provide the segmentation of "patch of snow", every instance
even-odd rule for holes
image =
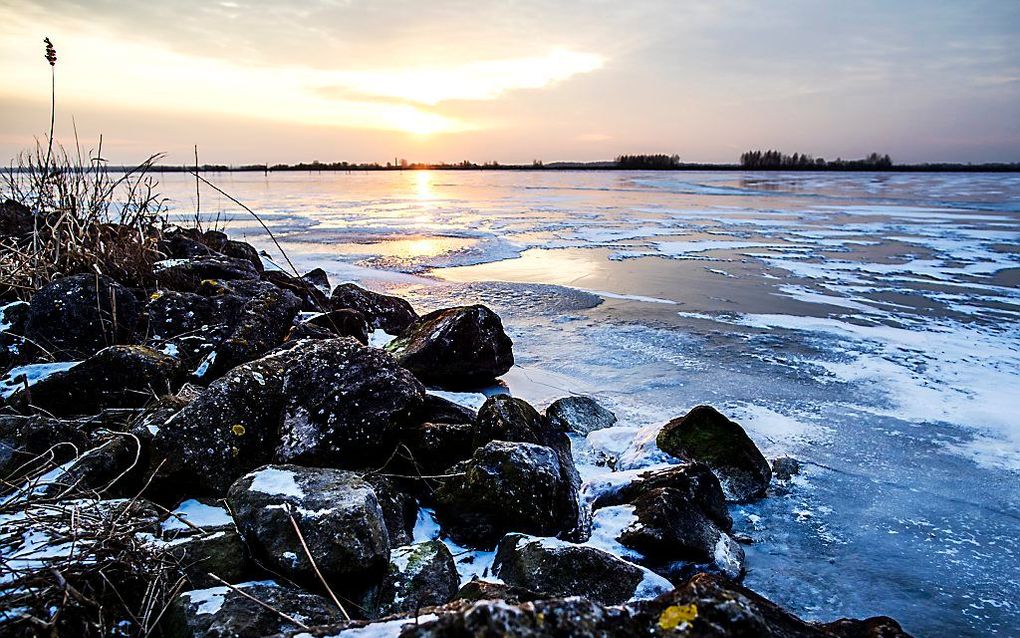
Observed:
[[[306,495],[297,482],[293,471],[276,468],[268,467],[247,475],[253,478],[249,489],[267,494],[302,498]]]
[[[233,520],[225,508],[205,504],[195,499],[190,499],[182,502],[173,512],[169,518],[162,522],[161,528],[164,532],[188,530],[193,529],[181,520],[183,518],[193,525],[199,527],[218,527],[232,524]]]
[[[215,351],[211,351],[200,363],[194,373],[195,376],[201,378],[207,373],[211,365],[215,362],[217,353]]]
[[[224,585],[205,589],[188,591],[181,594],[192,604],[199,605],[195,614],[202,615],[214,614],[221,610],[226,594],[232,590]],[[275,581],[267,580],[265,581],[252,581],[235,585],[233,587],[242,590],[260,585],[264,586],[279,587]]]
[[[80,361],[62,362],[33,364],[11,368],[0,380],[0,398],[6,399],[13,395],[16,391],[23,388],[26,383],[30,386],[54,374],[66,371],[77,365]]]
[[[369,336],[369,347],[382,348],[391,342],[396,337],[377,327]]]

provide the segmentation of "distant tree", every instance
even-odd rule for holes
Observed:
[[[641,155],[621,155],[616,158],[616,163],[620,168],[656,170],[673,169],[680,167],[680,159],[678,155],[654,154],[643,154]]]
[[[774,170],[778,169],[799,170],[816,170],[821,169],[844,170],[886,170],[893,167],[893,163],[889,155],[881,155],[873,152],[863,159],[855,160],[845,160],[841,158],[831,161],[827,161],[823,158],[815,158],[811,155],[798,153],[788,155],[776,150],[750,150],[740,155],[740,164],[742,168],[754,170]]]

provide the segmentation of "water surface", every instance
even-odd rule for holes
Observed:
[[[711,403],[742,423],[769,458],[789,454],[805,462],[805,471],[791,485],[758,504],[733,508],[737,530],[755,539],[748,551],[747,585],[810,619],[829,620],[842,616],[891,615],[919,635],[1016,635],[1020,592],[1020,422],[1020,176],[1004,174],[509,172],[447,172],[228,174],[208,176],[262,215],[299,268],[324,267],[335,282],[354,280],[408,297],[421,310],[475,301],[489,304],[504,317],[519,364],[507,377],[510,390],[540,406],[568,392],[595,393],[621,416],[621,426],[574,443],[584,474],[606,471],[593,463],[610,457],[623,470],[660,462],[648,435],[697,403]],[[204,214],[277,256],[260,227],[216,193],[203,193]],[[194,211],[193,181],[172,174],[162,184],[184,218]]]

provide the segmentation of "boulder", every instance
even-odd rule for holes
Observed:
[[[784,456],[773,460],[772,465],[772,473],[778,480],[786,482],[790,481],[793,477],[799,474],[801,470],[801,463],[795,458]]]
[[[555,428],[526,401],[506,395],[498,395],[488,398],[479,410],[476,418],[474,446],[478,447],[495,440],[532,443],[548,447],[556,452],[561,473],[561,483],[569,493],[564,495],[563,502],[577,503],[577,496],[580,486],[580,480],[573,459],[570,440],[565,432]],[[586,510],[575,506],[571,512],[563,511],[567,518],[578,522],[576,526],[569,534],[572,540],[580,540],[588,526]]]
[[[585,396],[570,396],[556,400],[546,408],[545,415],[550,424],[561,431],[572,432],[582,435],[586,435],[594,431],[611,427],[617,423],[617,418],[613,413],[602,406],[593,398]]]
[[[505,332],[498,316],[482,304],[434,311],[418,319],[386,347],[396,358],[400,364],[413,372],[425,383],[441,387],[460,388],[487,384],[509,371],[513,364],[512,342]]]
[[[670,488],[684,503],[683,507],[694,507],[700,510],[724,531],[732,530],[732,521],[719,480],[704,464],[688,463],[669,467],[607,474],[605,481],[594,479],[585,484],[585,493],[589,498],[591,508],[595,510],[605,507],[632,503],[643,494],[659,488]]]
[[[375,473],[366,473],[361,476],[364,481],[370,485],[375,493],[383,514],[389,536],[391,546],[410,545],[413,541],[413,535],[418,512],[418,504],[416,500],[402,489],[395,479]]]
[[[218,281],[253,280],[259,279],[260,273],[252,263],[246,259],[240,259],[214,254],[182,259],[173,259],[156,262],[153,269],[154,274],[162,287],[173,290],[194,292],[206,280]]]
[[[143,484],[144,467],[138,463],[142,443],[136,438],[125,433],[98,430],[88,436],[85,444],[72,459],[58,465],[53,465],[50,470],[31,481],[31,490],[34,494],[48,498],[58,498],[70,493],[79,493],[83,490],[92,490],[108,497],[134,497],[141,491]]]
[[[334,288],[330,300],[330,307],[334,309],[351,309],[361,312],[369,322],[371,327],[381,329],[390,334],[397,335],[405,331],[418,317],[412,306],[405,300],[365,289],[352,283],[344,283]]]
[[[158,243],[158,249],[170,259],[189,259],[197,257],[212,255],[215,251],[188,233],[177,230],[164,235]]]
[[[281,424],[281,440],[275,456],[280,462],[327,465],[347,468],[375,466],[386,460],[396,447],[401,429],[421,404],[425,394],[423,386],[387,354],[377,349],[365,347],[350,338],[306,342],[292,349],[284,377],[283,392],[286,397]]]
[[[324,328],[330,331],[336,336],[352,337],[364,345],[368,345],[369,337],[369,325],[363,314],[355,310],[349,309],[339,309],[316,315],[303,323]]]
[[[300,279],[313,286],[325,295],[329,296],[331,291],[331,287],[327,273],[321,268],[316,268],[301,276]]]
[[[556,535],[574,530],[578,524],[577,492],[573,485],[563,478],[566,474],[554,449],[531,443],[492,441],[476,451],[471,458],[453,469],[458,475],[445,481],[435,494],[436,514],[445,532],[458,543],[482,547],[492,547],[505,533],[515,531],[544,536]]]
[[[474,425],[478,413],[472,409],[431,393],[427,393],[422,404],[415,416],[416,420],[420,422]]]
[[[370,618],[379,618],[393,614],[412,613],[422,608],[445,604],[454,598],[458,591],[460,580],[452,554],[445,544],[437,539],[393,548],[387,573],[380,585],[371,591],[362,605]]]
[[[502,600],[512,604],[534,601],[549,597],[547,595],[524,588],[506,584],[482,580],[471,580],[463,585],[457,593],[456,599],[468,601],[481,601]]]
[[[299,310],[301,302],[293,295],[266,282],[238,281],[223,283],[206,282],[198,287],[198,293],[170,291],[158,292],[152,296],[145,310],[149,344],[177,356],[198,379],[207,382],[219,376],[224,371],[263,355],[282,342]]]
[[[89,356],[108,346],[133,342],[141,306],[131,291],[112,279],[103,275],[81,274],[54,280],[35,293],[31,300],[25,327],[26,338],[58,359],[81,359]]]
[[[685,578],[698,571],[716,571],[732,579],[740,579],[744,573],[744,550],[735,540],[699,507],[690,502],[688,495],[672,488],[664,487],[651,489],[639,495],[632,503],[635,520],[621,531],[617,537],[619,543],[640,553],[643,563],[674,581]]]
[[[454,465],[469,458],[476,448],[474,444],[475,430],[473,425],[426,422],[405,428],[400,435],[401,447],[397,457],[401,462],[398,467],[401,472],[412,475],[432,475],[441,474]]]
[[[283,387],[283,374],[289,351],[270,355],[235,368],[213,383],[199,396],[166,421],[153,436],[150,465],[155,473],[152,490],[164,499],[178,500],[186,492],[194,496],[223,495],[234,481],[247,472],[270,461],[279,439],[279,421],[284,402]]]
[[[211,574],[231,583],[241,582],[251,570],[248,561],[246,548],[229,513],[220,505],[191,499],[181,503],[160,525],[161,541],[179,564],[192,587],[212,587],[219,583],[208,574]]]
[[[16,301],[0,306],[0,376],[12,368],[26,362],[31,349],[26,346],[24,337],[29,308],[29,303],[22,301]]]
[[[0,478],[9,483],[19,483],[22,478],[45,467],[60,465],[74,458],[81,451],[88,449],[90,442],[87,429],[77,421],[57,419],[41,415],[27,416],[2,414],[0,418]]]
[[[179,596],[170,607],[162,624],[163,635],[169,638],[259,638],[299,630],[308,625],[329,624],[343,619],[339,609],[325,598],[291,586],[280,585],[272,581],[241,583],[234,588],[223,586],[185,592]],[[259,605],[258,600],[268,606]]]
[[[275,269],[263,272],[263,279],[282,289],[290,292],[299,298],[302,303],[301,311],[309,312],[325,312],[331,309],[328,292],[323,292],[312,283],[302,278],[296,277],[284,271]]]
[[[628,562],[606,551],[589,546],[573,544],[556,539],[534,537],[518,534],[508,534],[499,543],[493,565],[494,574],[507,584],[542,592],[554,597],[579,596],[607,605],[618,605],[635,598],[653,598],[673,588],[668,581],[644,568]]]
[[[661,450],[678,458],[704,463],[716,474],[728,499],[737,502],[747,502],[764,496],[771,479],[771,470],[768,462],[742,428],[736,423],[728,419],[712,407],[703,405],[694,408],[684,416],[671,421],[661,429],[655,441]]]
[[[439,613],[435,619],[429,619],[405,626],[399,638],[447,638],[505,636],[524,638],[606,638],[640,636],[666,636],[671,634],[655,633],[654,625],[638,626],[625,610],[606,607],[587,599],[573,597],[542,600],[512,606],[501,600],[482,600],[470,605],[451,608],[447,613]]]
[[[12,199],[8,199],[0,204],[0,237],[20,240],[31,236],[35,229],[34,215],[28,207]]]
[[[56,416],[96,414],[108,408],[139,408],[156,396],[165,394],[176,388],[181,373],[179,361],[173,357],[143,346],[109,346],[67,370],[50,375],[14,393],[9,399],[9,404],[23,410],[39,409]]]
[[[373,489],[355,473],[334,469],[301,467],[290,465],[269,465],[256,470],[237,480],[230,488],[228,500],[239,529],[252,553],[271,569],[300,582],[315,584],[318,579],[293,526],[292,516],[325,579],[339,589],[348,592],[367,586],[384,573],[390,559],[390,543],[383,512]]]
[[[308,323],[302,322],[291,327],[284,339],[284,344],[291,344],[303,340],[317,340],[332,339],[337,337],[336,333],[326,328]]]

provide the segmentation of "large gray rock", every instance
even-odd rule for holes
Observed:
[[[365,289],[352,283],[345,283],[337,286],[332,293],[329,305],[334,309],[351,309],[362,313],[373,328],[381,329],[390,334],[397,335],[401,333],[417,319],[418,315],[407,301],[400,298],[379,293]]]
[[[314,569],[295,532],[291,518],[296,522],[323,576],[334,586],[345,592],[366,587],[384,574],[390,558],[390,544],[383,511],[371,486],[354,473],[336,469],[299,467],[291,465],[268,465],[245,475],[232,485],[227,496],[239,530],[254,554],[270,568],[299,582],[314,584],[318,582]]]
[[[688,499],[686,494],[672,488],[665,487],[651,489],[640,494],[631,504],[633,520],[618,533],[616,540],[622,545],[639,553],[641,563],[676,582],[699,571],[715,571],[733,579],[740,579],[744,573],[744,553],[742,547],[703,510]],[[595,517],[596,524],[601,518],[597,511]]]
[[[85,358],[108,346],[133,342],[141,306],[131,291],[112,279],[103,275],[81,274],[54,280],[35,293],[32,298],[25,327],[25,337],[56,358],[74,360]]]
[[[157,262],[154,266],[154,275],[163,288],[181,291],[196,291],[205,280],[215,281],[256,280],[260,279],[260,273],[251,261],[215,254],[197,256],[186,259],[173,259]]]
[[[670,488],[678,498],[682,499],[684,508],[697,508],[722,529],[728,531],[732,528],[732,521],[722,489],[717,478],[705,465],[697,463],[687,463],[668,467],[608,474],[605,481],[595,479],[585,484],[585,493],[593,510],[605,507],[632,503],[643,494],[661,488]]]
[[[328,465],[351,468],[376,466],[390,456],[398,443],[400,431],[422,403],[425,392],[422,384],[381,350],[365,347],[349,337],[309,342],[294,350],[284,375],[283,392],[286,397],[280,429],[282,437],[275,456],[280,462]]]
[[[532,443],[552,448],[557,455],[563,487],[571,493],[563,497],[563,503],[576,503],[580,480],[573,459],[570,440],[565,432],[553,426],[526,401],[506,395],[498,395],[488,398],[477,413],[474,444],[477,448],[493,440]],[[566,519],[577,521],[577,527],[569,531],[570,540],[581,540],[587,525],[587,509],[576,508],[569,511],[563,510]]]
[[[617,418],[612,412],[602,406],[593,398],[585,396],[570,396],[556,400],[546,408],[545,415],[550,424],[560,430],[586,435],[594,431],[611,427],[617,423]]]
[[[453,468],[459,475],[448,479],[435,494],[436,514],[446,533],[459,543],[477,546],[493,546],[505,533],[514,531],[545,536],[567,533],[578,526],[577,492],[573,485],[564,479],[565,473],[555,449],[531,443],[492,441],[476,451],[471,459]]]
[[[505,332],[500,318],[486,306],[474,305],[434,311],[420,318],[387,346],[401,364],[429,385],[453,388],[483,385],[506,373],[513,366],[512,342]]]
[[[453,556],[445,544],[437,539],[393,548],[387,573],[381,585],[371,591],[363,605],[370,617],[377,618],[399,613],[410,613],[422,608],[444,604],[450,601],[457,593],[460,581]]]
[[[665,452],[678,458],[704,463],[716,474],[728,499],[738,502],[745,502],[764,496],[771,479],[771,469],[768,462],[742,428],[711,407],[702,405],[696,407],[682,417],[672,420],[661,429],[656,440],[658,447]]]
[[[238,366],[210,385],[204,392],[157,428],[152,440],[151,466],[155,474],[152,489],[163,500],[177,501],[184,496],[223,495],[234,481],[246,472],[271,461],[273,452],[279,441],[279,420],[284,403],[283,374],[291,352],[281,352]]]
[[[179,357],[200,382],[206,383],[220,376],[224,371],[261,356],[282,342],[301,307],[301,301],[291,293],[266,282],[241,280],[232,282],[205,282],[196,288],[197,292],[160,291],[152,296],[144,312],[147,323],[148,344]]]
[[[493,566],[494,574],[508,584],[544,593],[554,597],[580,596],[603,604],[618,605],[635,598],[653,598],[673,588],[667,580],[645,569],[598,548],[570,543],[556,539],[534,537],[518,534],[509,534],[499,542]]]
[[[155,397],[176,389],[181,375],[180,362],[175,358],[143,346],[111,346],[101,350],[84,361],[65,371],[55,373],[15,393],[9,399],[9,404],[23,410],[40,409],[56,417],[96,414],[108,408],[139,408]]]
[[[244,593],[222,586],[184,592],[172,604],[162,625],[163,634],[169,638],[261,638],[302,629],[298,622],[307,626],[333,623],[343,619],[339,609],[326,599],[298,588],[278,584],[272,581],[241,583],[235,587]],[[269,608],[254,602],[251,598],[265,603]]]

